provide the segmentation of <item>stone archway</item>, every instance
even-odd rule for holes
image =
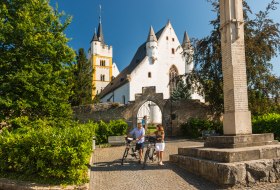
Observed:
[[[160,123],[163,123],[164,117],[163,118],[164,113],[163,111],[167,100],[164,100],[163,98],[163,94],[161,93],[156,93],[156,90],[154,86],[150,86],[152,87],[143,87],[142,92],[141,94],[136,94],[135,97],[135,101],[133,105],[132,112],[132,120],[133,126],[136,126],[138,121],[138,113],[141,107],[142,106],[147,104],[147,102],[151,102],[158,107],[156,108],[159,109],[161,113],[161,119]]]

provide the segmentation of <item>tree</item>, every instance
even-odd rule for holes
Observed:
[[[191,98],[191,94],[189,89],[190,89],[186,83],[181,79],[180,79],[177,84],[176,89],[172,92],[171,97],[171,99],[175,101],[177,100],[181,100],[185,99],[183,100],[189,99]]]
[[[256,14],[253,14],[246,1],[243,1],[244,17],[245,23],[245,50],[246,54],[247,76],[248,85],[249,107],[252,113],[256,115],[275,111],[279,109],[279,105],[274,102],[279,97],[280,87],[280,78],[271,73],[272,66],[270,62],[273,57],[277,56],[277,53],[280,49],[280,38],[279,23],[274,23],[272,19],[269,18],[269,13],[275,9],[278,2],[272,0],[264,11],[260,11]],[[214,8],[214,10],[217,14],[217,18],[209,23],[214,26],[210,35],[200,40],[195,43],[195,51],[196,75],[199,79],[204,91],[206,101],[208,101],[212,108],[213,112],[219,115],[223,112],[223,97],[222,64],[220,35],[219,4],[219,0],[209,0]]]
[[[67,17],[63,23],[59,20],[65,15],[53,9],[49,4],[49,0],[2,0],[0,4],[0,86],[0,119],[8,119],[23,116],[27,116],[32,119],[47,117],[71,117],[71,108],[68,102],[71,86],[68,80],[70,75],[69,63],[73,62],[74,56],[74,52],[66,43],[70,40],[65,36],[64,31],[71,21],[71,17]]]
[[[74,106],[83,105],[81,104],[91,103],[91,79],[90,64],[86,57],[86,56],[85,52],[83,48],[80,48],[76,57],[76,59],[77,63],[73,65],[73,83],[74,83],[72,95],[70,98],[71,105]]]

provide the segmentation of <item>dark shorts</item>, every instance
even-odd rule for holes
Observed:
[[[144,143],[136,143],[136,150],[144,149]]]

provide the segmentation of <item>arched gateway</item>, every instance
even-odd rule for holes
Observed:
[[[153,87],[144,87],[141,94],[136,94],[135,99],[135,101],[133,105],[132,114],[132,123],[135,127],[138,122],[141,122],[142,117],[143,118],[146,114],[148,119],[148,123],[163,123],[163,115],[164,107],[166,103],[167,100],[163,100],[163,94],[161,93],[156,93],[155,88],[155,87],[151,86]]]

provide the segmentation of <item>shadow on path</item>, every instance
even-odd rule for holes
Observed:
[[[222,188],[206,180],[192,174],[175,165],[168,161],[164,162],[165,166],[160,166],[155,163],[151,163],[151,162],[146,165],[145,169],[141,169],[143,165],[138,163],[135,159],[127,160],[125,164],[121,166],[121,161],[122,160],[118,159],[111,162],[99,162],[94,165],[91,169],[92,172],[101,172],[128,171],[142,171],[144,176],[146,171],[148,171],[154,170],[154,171],[158,170],[159,171],[166,170],[170,170],[176,175],[180,176],[184,181],[197,189],[206,190],[213,190],[222,189]]]

